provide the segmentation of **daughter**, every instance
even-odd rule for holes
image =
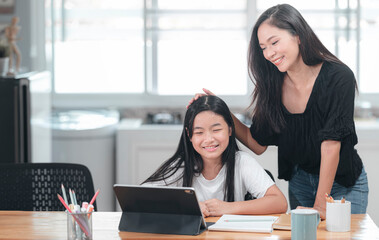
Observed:
[[[202,96],[189,106],[185,116],[183,132],[176,153],[169,159],[151,176],[143,184],[192,187],[196,190],[203,216],[220,216],[224,214],[270,214],[286,212],[287,208],[287,201],[282,193],[260,165],[248,154],[239,150],[236,142],[234,124],[229,110],[224,101],[215,96]],[[248,192],[257,199],[244,201],[244,196]]]

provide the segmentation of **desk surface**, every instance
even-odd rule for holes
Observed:
[[[11,211],[0,211],[0,239],[67,239],[66,213],[62,212],[33,212]],[[170,235],[123,232],[118,232],[118,226],[121,215],[121,212],[95,212],[93,216],[94,239],[274,239],[278,240],[282,239],[291,240],[291,232],[275,230],[270,234],[263,233],[218,232],[214,231],[207,231],[197,236]],[[352,217],[351,232],[345,233],[334,233],[325,231],[325,221],[321,222],[318,228],[317,239],[379,239],[379,232],[378,228],[368,214],[354,214]],[[207,218],[206,221],[214,222],[218,218]]]

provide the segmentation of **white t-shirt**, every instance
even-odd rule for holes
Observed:
[[[275,184],[265,171],[255,159],[246,152],[240,151],[236,153],[235,166],[235,177],[234,182],[235,186],[234,193],[234,201],[244,201],[244,197],[247,192],[251,193],[252,196],[256,198],[260,198],[264,196],[268,188]],[[226,179],[226,166],[224,165],[218,174],[214,179],[210,180],[205,179],[203,175],[194,176],[192,186],[195,190],[199,201],[203,201],[215,198],[220,200],[224,200],[224,183]],[[181,175],[183,169],[179,169],[174,175],[164,181],[153,182],[145,183],[144,185],[167,186],[182,187],[182,179],[172,184],[165,184],[170,183]]]

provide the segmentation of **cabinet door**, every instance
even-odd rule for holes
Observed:
[[[131,167],[131,180],[132,180],[131,184],[140,184],[148,178],[152,174],[158,169],[161,164],[173,155],[176,149],[176,142],[171,142],[173,143],[168,142],[162,143],[153,142],[149,143],[150,142],[145,142],[142,144],[136,144],[134,147],[135,152],[133,158],[135,160],[133,165]]]
[[[367,212],[373,220],[378,226],[379,222],[379,209],[376,205],[377,200],[379,197],[379,188],[375,186],[379,181],[378,167],[379,165],[378,157],[379,149],[379,129],[361,130],[358,129],[358,137],[359,141],[356,147],[364,165],[367,175],[369,188],[368,203]]]
[[[158,129],[121,130],[123,131],[118,130],[117,134],[116,161],[116,183],[121,184],[139,184],[145,180],[166,160],[174,154],[179,142],[181,132],[181,128],[168,129],[168,128],[163,127]]]

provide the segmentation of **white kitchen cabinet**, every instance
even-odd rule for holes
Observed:
[[[376,202],[379,197],[379,187],[375,185],[379,183],[379,122],[357,122],[356,124],[358,139],[358,144],[355,146],[364,164],[365,170],[367,172],[369,187],[368,207],[367,211],[375,223],[379,226],[379,209],[376,204]]]
[[[182,125],[141,125],[140,120],[123,120],[119,126],[116,136],[116,183],[123,184],[140,184],[145,180],[166,160],[173,155],[178,145],[182,129]]]
[[[182,129],[182,125],[143,125],[141,120],[135,120],[129,119],[121,122],[118,128],[117,135],[116,158],[116,183],[123,184],[139,184],[152,174],[163,162],[173,155],[177,147]],[[375,200],[379,198],[379,188],[375,185],[379,180],[379,161],[378,157],[379,153],[379,122],[357,122],[356,125],[359,142],[357,146],[358,151],[364,163],[369,182],[369,199],[368,212],[376,224],[379,225],[379,208],[376,207]],[[288,184],[286,181],[277,179],[277,148],[272,146],[269,147],[264,154],[257,156],[245,147],[240,144],[242,150],[249,152],[253,155],[264,168],[269,170],[273,175],[277,185],[288,200]]]

